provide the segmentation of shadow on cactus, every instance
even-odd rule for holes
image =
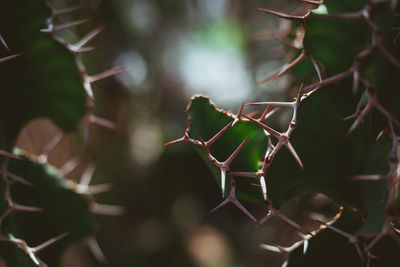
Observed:
[[[294,26],[290,35],[299,38],[294,41],[287,36],[287,32],[273,34],[297,53],[297,57],[260,83],[276,79],[289,72],[299,80],[306,77],[305,81],[298,87],[296,96],[289,102],[267,101],[247,104],[236,114],[216,108],[207,98],[200,96],[193,97],[188,108],[188,127],[183,137],[170,143],[187,142],[193,144],[213,171],[224,192],[225,179],[231,192],[224,195],[224,200],[213,211],[229,203],[233,203],[255,222],[256,229],[275,217],[293,226],[299,234],[299,241],[290,247],[283,247],[278,244],[261,244],[262,248],[282,254],[283,266],[328,266],[388,266],[395,257],[400,244],[398,187],[400,180],[397,173],[398,159],[399,106],[396,102],[399,98],[399,81],[400,61],[392,55],[394,18],[399,11],[398,1],[313,1],[303,0],[307,13],[292,15],[260,8],[264,12],[292,22]],[[307,229],[281,212],[280,207],[288,198],[305,196],[321,192],[342,206],[335,218],[313,219],[321,226],[311,229]],[[285,131],[280,132],[270,127],[267,118],[275,113],[271,108],[291,109],[292,115]],[[264,205],[267,216],[257,219],[241,204],[240,199]],[[246,114],[247,105],[262,107],[262,115]],[[310,249],[304,256],[298,248],[304,245],[304,254],[310,242]],[[293,250],[293,258],[288,261]]]

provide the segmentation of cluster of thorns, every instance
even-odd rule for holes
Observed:
[[[93,123],[116,131],[118,127],[115,123],[103,118],[98,117],[93,114],[94,98],[92,87],[93,83],[124,71],[127,67],[120,67],[106,71],[96,75],[88,75],[85,67],[80,57],[81,53],[87,52],[95,50],[95,47],[84,46],[100,33],[106,27],[100,26],[89,32],[82,38],[73,43],[67,41],[58,35],[59,32],[66,31],[73,39],[78,39],[77,35],[73,30],[74,27],[90,21],[90,19],[86,19],[70,22],[64,22],[62,16],[78,10],[86,5],[86,2],[69,8],[59,9],[55,9],[46,1],[47,6],[51,10],[52,14],[46,21],[46,28],[40,31],[44,34],[49,34],[57,42],[63,45],[73,56],[82,79],[87,98],[87,111],[82,120],[82,126],[86,145],[88,143],[89,133],[89,124]],[[0,241],[13,243],[19,248],[26,253],[37,266],[44,267],[48,265],[38,257],[38,253],[52,244],[68,235],[68,233],[63,233],[34,247],[29,246],[23,239],[16,238],[11,234],[4,234],[2,228],[5,219],[11,215],[14,211],[39,212],[43,211],[42,208],[23,205],[14,202],[12,198],[11,187],[14,183],[20,183],[29,186],[35,186],[23,178],[8,171],[7,168],[9,158],[19,160],[27,160],[5,150],[0,149],[0,155],[5,158],[1,167],[0,172],[5,189],[4,192],[4,198],[8,207],[4,213],[0,217]],[[92,195],[110,190],[110,184],[89,185],[95,170],[93,166],[89,165],[83,173],[79,183],[76,184],[68,180],[64,180],[75,192],[85,195],[91,200],[89,209],[94,213],[106,215],[119,215],[124,213],[124,209],[117,206],[96,203]],[[46,163],[50,152],[62,141],[64,135],[60,133],[55,135],[43,149],[42,154],[36,157],[25,152],[31,159]],[[98,261],[104,263],[106,260],[94,236],[87,239],[87,244]],[[72,158],[57,170],[60,177],[64,177],[79,165],[77,158]],[[0,63],[11,60],[24,54],[12,54],[12,55],[0,58]],[[6,49],[11,54],[11,52],[4,38],[0,34],[0,42]]]
[[[291,62],[287,64],[275,74],[263,80],[263,82],[274,80],[290,71],[295,66],[306,58],[310,58],[320,81],[307,86],[302,83],[294,100],[290,102],[263,102],[251,103],[245,105],[263,105],[267,107],[261,116],[257,119],[250,115],[244,115],[242,106],[237,114],[227,113],[233,120],[206,142],[200,136],[198,140],[189,137],[190,124],[182,137],[165,145],[186,142],[202,147],[206,153],[209,161],[216,167],[220,169],[222,194],[224,199],[225,191],[225,183],[226,175],[230,176],[231,188],[229,195],[217,206],[210,213],[214,212],[229,203],[233,203],[256,224],[255,228],[258,228],[273,217],[279,218],[297,229],[302,239],[289,247],[283,247],[279,245],[260,245],[265,249],[282,254],[284,258],[283,266],[287,266],[290,254],[293,250],[304,244],[304,252],[305,254],[309,239],[322,230],[328,228],[345,237],[349,243],[353,244],[362,262],[369,267],[371,260],[376,257],[371,253],[371,249],[385,236],[390,235],[400,244],[399,230],[394,227],[393,222],[395,218],[393,213],[396,189],[399,185],[400,179],[397,173],[399,162],[397,154],[399,137],[395,133],[394,127],[400,127],[400,123],[378,100],[376,96],[376,87],[360,74],[360,67],[369,56],[378,53],[390,62],[395,68],[400,69],[400,62],[391,55],[383,45],[382,34],[379,28],[371,19],[370,15],[377,6],[391,2],[387,0],[381,0],[367,3],[365,7],[358,12],[339,14],[313,14],[312,9],[318,8],[323,1],[299,0],[311,6],[306,15],[298,16],[286,14],[266,9],[258,9],[283,19],[300,23],[302,27],[296,30],[296,40],[289,40],[285,38],[288,33],[276,33],[269,31],[275,38],[297,50],[301,50],[300,55]],[[373,108],[379,111],[387,120],[387,128],[381,133],[386,132],[392,140],[392,147],[389,159],[390,171],[385,175],[362,175],[349,178],[358,181],[376,181],[387,182],[389,195],[386,204],[384,225],[379,233],[366,236],[349,234],[331,225],[340,218],[342,207],[338,214],[329,222],[320,222],[320,228],[310,232],[286,216],[279,210],[274,208],[268,197],[266,182],[267,171],[278,151],[284,146],[288,149],[302,169],[303,163],[290,142],[291,133],[295,130],[297,122],[297,110],[304,100],[324,86],[336,83],[351,77],[353,78],[353,92],[357,92],[361,83],[365,87],[369,95],[368,102],[355,113],[344,119],[355,119],[346,136],[351,135]],[[303,40],[306,29],[306,20],[311,17],[344,19],[351,20],[363,20],[372,30],[372,42],[356,55],[350,68],[330,77],[326,77],[323,65],[308,54],[303,46]],[[230,172],[230,165],[248,139],[243,141],[225,161],[220,161],[211,154],[209,147],[232,126],[239,121],[250,121],[262,128],[268,136],[278,140],[274,145],[269,138],[261,166],[256,172]],[[247,177],[258,179],[264,200],[268,210],[268,214],[258,221],[238,200],[235,195],[236,187],[235,177]],[[280,132],[270,127],[263,122],[276,112],[279,107],[290,108],[294,111],[286,131]],[[271,106],[277,106],[274,110],[269,111]]]

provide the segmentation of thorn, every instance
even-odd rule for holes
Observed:
[[[240,117],[242,114],[243,109],[244,105],[244,103],[242,103],[240,108],[231,126],[233,127],[239,120],[240,122]]]
[[[254,226],[253,229],[256,230],[263,225],[274,216],[273,211],[270,209],[268,212],[268,214],[260,220],[257,224],[257,225]]]
[[[20,211],[35,212],[40,212],[44,210],[45,209],[41,208],[29,206],[22,205],[18,204],[14,204],[13,209],[16,210]]]
[[[81,53],[93,51],[97,48],[93,46],[88,46],[90,47],[84,47],[77,49],[73,48],[75,47],[70,47],[70,50],[75,53]]]
[[[75,11],[83,7],[89,3],[87,2],[83,2],[79,4],[74,6],[57,10],[54,10],[53,17],[62,15]]]
[[[259,85],[261,85],[267,82],[276,80],[278,78],[288,72],[295,66],[307,57],[307,56],[304,49],[303,48],[302,52],[296,59],[289,63],[284,65],[280,71],[273,75],[264,79],[257,83]]]
[[[288,142],[285,144],[288,149],[291,153],[301,168],[304,169],[303,163],[302,162],[300,158],[290,142]]]
[[[275,108],[269,112],[267,114],[266,111],[268,111],[268,107],[269,107],[271,106],[267,106],[267,109],[266,107],[265,111],[259,119],[260,122],[264,122],[265,121],[273,115],[280,109],[279,107]]]
[[[364,250],[364,253],[370,252],[370,251],[386,234],[387,233],[383,231],[379,233],[368,245]]]
[[[8,46],[1,34],[0,35],[0,41],[5,48],[6,48],[9,53],[11,53],[11,51]]]
[[[245,104],[248,106],[261,105],[269,105],[276,106],[287,107],[291,107],[293,108],[295,104],[294,102],[280,102],[269,101],[265,102],[257,102]]]
[[[42,151],[41,157],[42,156],[46,156],[46,158],[55,147],[60,143],[64,136],[65,135],[61,132],[59,132],[45,145]]]
[[[229,197],[223,200],[223,201],[210,211],[207,215],[208,216],[215,212],[226,205],[231,202],[231,200]]]
[[[255,218],[236,198],[235,197],[232,201],[232,203],[236,206],[246,215],[254,222],[257,224],[258,224],[258,222]]]
[[[220,169],[221,171],[221,184],[222,194],[222,198],[224,198],[225,190],[226,174],[226,168],[222,168]]]
[[[260,11],[265,12],[279,17],[285,19],[291,20],[297,22],[303,22],[306,17],[310,14],[310,11],[308,11],[305,15],[301,16],[298,16],[286,14],[279,12],[266,9],[260,8],[257,9]]]
[[[353,176],[349,177],[349,180],[354,181],[387,181],[390,179],[387,177],[383,177],[380,175],[356,175],[358,176]]]
[[[88,186],[90,183],[92,178],[95,171],[95,166],[93,164],[89,164],[85,169],[82,175],[80,180],[79,185],[86,186]]]
[[[226,126],[210,139],[206,142],[203,143],[206,145],[207,149],[208,148],[217,140],[219,140],[217,139],[230,128],[228,127],[231,127],[234,122],[235,121],[231,121],[231,122],[226,125]]]
[[[56,242],[62,239],[70,233],[65,233],[61,234],[53,238],[52,238],[45,242],[33,248],[33,250],[35,253],[40,251],[50,246]]]
[[[261,175],[257,172],[229,172],[228,175],[233,176],[249,177],[253,178],[257,178]]]
[[[306,3],[318,5],[322,4],[323,0],[297,0],[304,3]]]
[[[357,118],[360,114],[361,112],[360,110],[342,119],[344,121]]]
[[[264,176],[260,176],[260,183],[262,191],[264,201],[267,201],[267,188]]]
[[[358,117],[354,122],[349,130],[346,134],[346,138],[348,138],[360,124],[363,120],[369,111],[372,107],[372,105],[371,101],[368,101],[367,105],[364,108],[360,113]]]
[[[109,191],[112,189],[112,185],[108,183],[103,183],[105,184],[92,185],[88,187],[87,192],[87,193],[91,195],[98,194]]]
[[[34,185],[23,178],[17,175],[4,170],[2,170],[0,171],[8,177],[12,179],[16,182],[18,182],[29,186],[33,186]]]
[[[93,202],[91,206],[90,207],[90,211],[96,214],[103,215],[117,216],[121,216],[125,214],[126,213],[126,209],[123,207],[113,205],[101,204],[100,204]]]
[[[100,25],[102,26],[97,27],[84,36],[81,40],[74,44],[73,47],[77,50],[81,49],[82,47],[95,37],[100,33],[106,28],[104,25]]]
[[[356,69],[353,73],[353,86],[352,88],[353,94],[357,93],[359,88],[359,71],[357,70]]]
[[[87,147],[89,143],[89,136],[90,132],[89,134],[90,129],[89,125],[91,124],[89,122],[86,118],[83,122],[82,128],[83,128],[82,130],[83,134],[83,138],[85,147]]]
[[[303,255],[306,254],[309,244],[308,240],[306,239],[305,238],[303,245]]]
[[[249,117],[245,115],[243,115],[244,117],[260,126],[261,127],[266,131],[274,136],[279,139],[280,139],[281,133],[280,133],[266,125],[260,122],[259,121]]]
[[[257,223],[258,223],[254,216],[237,200],[235,195],[236,187],[235,181],[233,177],[231,177],[231,190],[228,197],[219,204],[206,215],[208,216],[226,205],[231,202],[232,203],[242,211],[246,215],[252,220]]]
[[[10,158],[21,160],[25,159],[12,153],[4,150],[0,149],[0,155],[3,156]]]
[[[281,36],[273,31],[267,28],[266,30],[271,36],[277,40],[278,40],[282,43],[292,48],[296,49],[300,49],[303,47],[299,47],[295,45],[295,42],[292,42],[283,36]]]
[[[249,137],[247,137],[235,150],[223,164],[226,164],[224,165],[229,166],[236,157],[246,142],[248,141]]]
[[[0,58],[0,63],[7,61],[22,55],[23,54],[16,54],[2,58]]]
[[[88,118],[89,122],[94,124],[99,125],[112,130],[117,131],[119,130],[119,128],[117,124],[109,120],[102,118],[96,116],[92,114],[90,114]]]
[[[383,130],[379,132],[376,138],[376,141],[378,141],[383,135],[387,129],[383,129]]]
[[[79,164],[79,158],[77,157],[73,157],[62,165],[58,170],[59,175],[63,177],[73,171]]]
[[[164,146],[168,146],[174,144],[185,142],[187,141],[187,139],[184,135],[183,137],[177,139],[164,144]]]
[[[379,49],[380,51],[385,58],[386,56],[386,59],[392,63],[396,68],[400,69],[400,62],[396,59],[381,45],[380,44]]]
[[[90,19],[84,19],[76,21],[66,23],[61,25],[54,26],[53,30],[52,28],[51,31],[52,32],[56,32],[71,28],[88,22],[92,20]],[[43,29],[45,30],[41,30],[41,32],[46,32],[49,30],[47,29]]]
[[[305,229],[301,226],[289,218],[284,215],[279,211],[277,211],[275,216],[279,218],[295,228],[304,234],[312,236],[315,236],[312,233]]]
[[[106,78],[117,74],[122,72],[128,69],[127,68],[126,66],[122,66],[124,67],[120,67],[105,71],[99,74],[92,76],[88,76],[87,80],[88,78],[89,83],[92,83]]]
[[[93,237],[90,237],[87,241],[86,243],[96,259],[99,263],[106,264],[107,262],[106,258],[99,245],[97,240]]]
[[[248,113],[246,116],[253,118],[260,113],[258,110],[255,110],[255,111]]]

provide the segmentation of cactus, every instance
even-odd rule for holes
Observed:
[[[298,88],[291,101],[283,102],[265,101],[242,105],[236,114],[216,107],[206,96],[193,96],[187,109],[188,125],[183,137],[166,144],[191,143],[209,166],[222,190],[223,201],[212,212],[230,203],[236,206],[255,223],[256,229],[275,217],[290,225],[298,232],[301,239],[290,247],[284,247],[278,244],[260,244],[261,248],[282,254],[284,266],[348,266],[368,266],[375,263],[381,266],[389,264],[387,259],[376,259],[375,251],[377,246],[384,244],[385,251],[390,251],[386,236],[397,242],[397,250],[400,242],[399,225],[398,164],[398,139],[400,110],[398,104],[400,79],[398,19],[400,4],[396,1],[332,1],[301,0],[307,10],[304,14],[292,15],[262,8],[258,10],[292,22],[291,32],[275,33],[276,37],[289,46],[289,51],[296,54],[295,59],[288,63],[273,75],[264,79],[261,83],[276,79],[290,72],[299,82],[293,84]],[[318,226],[309,230],[282,212],[279,208],[290,198],[301,198],[311,193],[323,193],[341,206],[335,217],[328,220],[314,219]],[[292,117],[283,131],[274,130],[267,121],[278,109],[291,109]],[[244,201],[260,204],[265,208],[266,216],[257,219],[246,209]],[[264,107],[261,115],[253,113],[245,115],[246,106]],[[328,242],[347,257],[337,257],[328,246]],[[304,245],[305,251],[310,242],[311,249],[305,256],[301,256],[298,248]],[[293,258],[289,261],[293,250]]]
[[[1,75],[0,126],[1,199],[0,212],[0,257],[10,266],[59,266],[61,253],[67,245],[89,237],[95,233],[95,221],[92,212],[100,206],[94,202],[89,183],[93,169],[90,165],[83,176],[80,184],[76,184],[65,178],[62,172],[47,162],[47,157],[54,145],[61,140],[60,136],[55,136],[54,140],[49,140],[49,147],[38,157],[15,147],[17,137],[23,127],[30,121],[36,118],[48,118],[65,132],[84,130],[84,139],[88,137],[87,131],[89,123],[95,123],[115,129],[116,125],[93,114],[94,98],[92,91],[92,83],[123,71],[124,68],[113,69],[93,76],[88,74],[80,54],[94,49],[85,45],[105,27],[98,27],[86,34],[83,38],[79,39],[70,30],[90,20],[86,19],[63,23],[64,16],[74,14],[84,7],[84,4],[62,9],[56,9],[46,1],[36,0],[32,1],[2,1],[0,11],[0,34],[1,48],[0,71]],[[43,258],[37,254],[45,248]]]

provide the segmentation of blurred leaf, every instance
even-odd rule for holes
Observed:
[[[54,168],[46,163],[41,163],[33,161],[28,160],[11,160],[9,163],[8,171],[21,177],[34,185],[30,186],[16,183],[11,188],[12,197],[15,203],[28,206],[43,208],[42,212],[25,212],[15,211],[7,218],[3,227],[3,232],[12,234],[17,238],[23,238],[32,248],[63,233],[68,233],[68,235],[48,248],[41,252],[39,257],[50,266],[59,266],[61,253],[68,245],[92,234],[94,230],[94,218],[89,209],[89,200],[86,196],[76,193],[71,187],[71,182],[60,176]],[[0,256],[11,266],[30,266],[28,265],[20,265],[27,260],[16,256],[24,256],[16,246],[9,246],[2,243],[1,241],[0,246],[7,248],[6,250],[0,249]]]
[[[82,79],[77,69],[73,55],[64,47],[53,39],[49,33],[43,33],[39,31],[47,27],[45,23],[51,14],[44,1],[2,1],[0,5],[0,31],[7,42],[11,50],[22,55],[14,59],[0,64],[1,81],[0,114],[0,123],[4,125],[5,132],[10,142],[14,140],[22,127],[29,121],[35,118],[42,117],[49,118],[62,129],[68,131],[75,129],[85,112],[85,92],[82,85]]]

